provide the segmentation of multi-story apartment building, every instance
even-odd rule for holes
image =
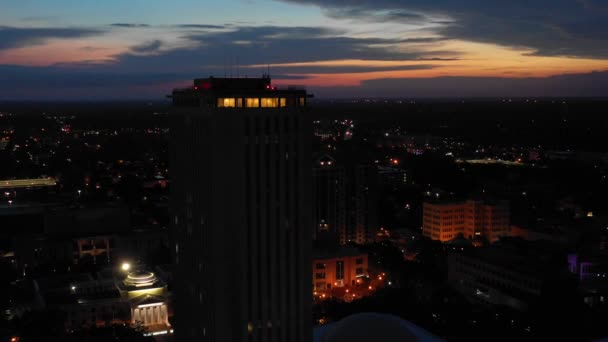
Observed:
[[[445,242],[454,239],[460,234],[469,239],[480,238],[484,238],[491,242],[495,242],[504,236],[509,236],[510,228],[510,216],[509,205],[507,201],[489,201],[467,200],[468,201],[446,202],[425,202],[423,205],[423,234],[431,239]]]

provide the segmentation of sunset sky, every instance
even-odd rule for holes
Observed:
[[[283,1],[237,0],[208,1],[112,0],[21,0],[4,2],[0,14],[0,99],[160,99],[174,87],[188,84],[192,78],[215,75],[259,77],[269,66],[275,83],[306,85],[319,97],[380,96],[400,97],[519,96],[608,96],[608,2],[601,0],[517,0],[501,1],[467,0],[293,0]]]

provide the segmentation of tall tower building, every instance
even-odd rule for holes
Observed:
[[[313,235],[316,240],[325,231],[337,237],[339,243],[343,245],[352,242],[363,244],[370,242],[377,227],[378,175],[376,167],[372,165],[359,164],[345,159],[337,160],[328,155],[322,155],[313,162],[313,222],[314,230]]]
[[[304,112],[308,96],[305,89],[291,87],[282,91],[272,86],[270,77],[228,79],[212,78],[196,79],[192,87],[174,90],[172,96],[174,107],[171,117],[171,196],[173,253],[176,265],[175,284],[175,335],[178,341],[282,341],[308,341],[312,340],[311,313],[312,294],[310,266],[311,260],[311,197],[310,126]]]
[[[313,219],[313,236],[314,240],[321,239],[326,235],[336,239],[342,243],[342,234],[346,231],[347,217],[347,206],[345,177],[345,171],[343,166],[337,164],[334,158],[328,155],[324,155],[313,161]]]

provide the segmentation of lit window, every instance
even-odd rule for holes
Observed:
[[[237,107],[243,107],[243,99],[241,98],[237,98]]]
[[[280,107],[286,107],[287,105],[286,98],[280,98]]]
[[[217,101],[217,107],[235,107],[235,102],[236,104],[235,98],[218,98]]]
[[[257,98],[246,98],[246,107],[259,107],[259,99]]]
[[[278,98],[262,98],[261,101],[261,107],[278,107]]]
[[[304,97],[300,97],[299,100],[299,106],[304,107],[305,105],[305,99]]]

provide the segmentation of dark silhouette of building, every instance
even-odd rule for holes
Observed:
[[[332,239],[342,242],[341,232],[345,231],[347,214],[346,203],[345,169],[341,166],[337,166],[334,158],[328,155],[324,155],[314,160],[313,171],[313,201],[314,205],[313,216],[313,226],[314,224],[313,237],[315,240],[324,239],[324,235],[329,235]]]
[[[563,303],[576,292],[576,277],[569,273],[565,253],[551,245],[540,241],[536,242],[530,242],[513,238],[506,238],[498,243],[488,247],[474,248],[461,252],[450,252],[448,258],[448,280],[452,287],[461,293],[473,303],[494,306],[502,306],[522,311],[526,311],[536,307],[546,307],[559,300]]]
[[[280,90],[273,86],[269,77],[249,79],[210,78],[196,79],[192,87],[174,90],[172,97],[174,108],[171,118],[171,197],[173,250],[176,266],[174,295],[176,307],[175,335],[178,341],[308,341],[312,340],[311,315],[311,208],[310,123],[303,110],[308,96],[305,89],[294,87]]]
[[[377,168],[372,165],[360,164],[344,159],[337,160],[328,155],[322,155],[314,160],[313,173],[313,198],[314,208],[313,212],[314,238],[319,240],[321,232],[337,237],[340,244],[346,244],[352,242],[363,244],[371,241],[378,226],[377,217],[378,173]]]

